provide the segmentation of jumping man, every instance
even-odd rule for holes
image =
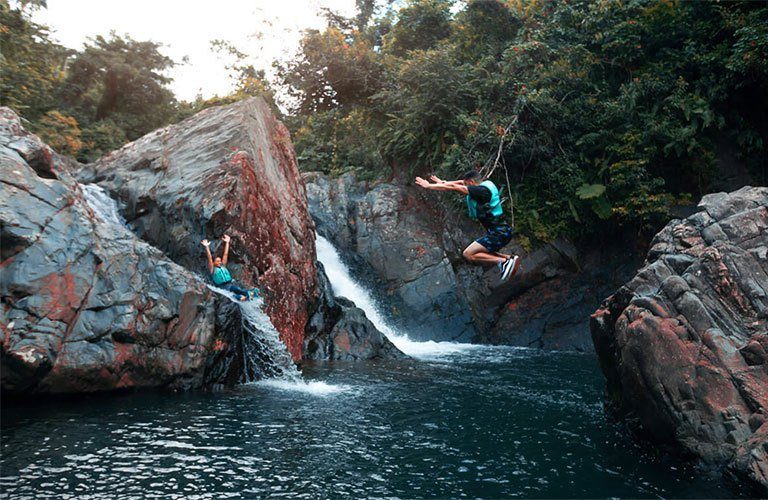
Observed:
[[[519,257],[498,252],[512,240],[513,228],[503,220],[503,213],[498,189],[492,181],[488,180],[479,183],[480,175],[475,169],[464,174],[460,180],[450,181],[443,181],[435,176],[431,176],[432,183],[420,177],[415,178],[416,184],[426,189],[441,191],[454,191],[465,195],[469,216],[482,224],[486,230],[486,235],[471,243],[463,252],[463,257],[473,264],[496,264],[500,270],[502,280],[506,280],[515,274],[519,267]]]
[[[212,281],[217,287],[233,293],[238,300],[244,301],[257,296],[257,289],[247,290],[239,286],[232,278],[226,266],[228,258],[230,240],[229,236],[225,234],[222,238],[224,245],[223,257],[217,257],[213,260],[210,249],[210,242],[206,239],[202,240],[201,244],[205,247],[206,251],[209,271]]]

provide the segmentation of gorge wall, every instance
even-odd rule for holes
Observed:
[[[28,133],[11,109],[0,109],[0,159],[2,243],[2,389],[4,393],[83,392],[135,387],[188,388],[258,379],[276,373],[244,361],[246,343],[238,307],[206,287],[207,268],[200,240],[230,234],[233,239],[229,266],[235,278],[249,285],[259,284],[266,293],[266,310],[296,362],[302,360],[305,344],[312,343],[310,359],[362,359],[403,356],[352,304],[335,300],[315,260],[314,231],[287,129],[273,116],[262,99],[251,99],[226,106],[208,109],[180,123],[158,130],[87,166],[58,155],[35,136]],[[94,210],[85,183],[97,183],[118,202],[124,222]]]
[[[713,465],[723,466],[743,484],[751,484],[759,496],[768,495],[768,188],[744,188],[734,192],[706,195],[701,201],[698,212],[682,220],[673,220],[654,238],[644,266],[594,313],[591,324],[593,340],[606,378],[610,403],[644,437]]]
[[[502,284],[494,267],[485,269],[467,264],[461,254],[464,247],[482,234],[482,228],[461,213],[445,205],[440,194],[427,192],[414,186],[360,182],[350,173],[335,179],[319,173],[306,173],[305,178],[310,213],[316,222],[318,232],[334,243],[357,272],[390,306],[389,315],[415,339],[454,340],[556,349],[592,351],[588,317],[603,297],[632,276],[635,263],[624,250],[620,258],[609,251],[581,254],[567,241],[559,240],[527,252],[514,240],[507,248],[523,257],[521,270],[512,280]]]
[[[0,209],[2,254],[0,289],[2,293],[2,388],[5,393],[56,392],[75,392],[146,386],[178,388],[203,385],[207,358],[216,335],[216,302],[210,291],[195,276],[128,231],[94,213],[85,196],[84,188],[66,173],[72,162],[56,154],[36,137],[25,132],[18,117],[6,107],[0,110]]]

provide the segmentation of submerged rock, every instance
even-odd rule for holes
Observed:
[[[729,473],[756,486],[761,495],[768,494],[768,188],[746,187],[734,192],[706,195],[699,205],[700,211],[684,219],[671,221],[654,239],[645,264],[632,279],[606,300],[592,317],[592,336],[606,378],[610,402],[647,437],[710,463],[727,466]]]

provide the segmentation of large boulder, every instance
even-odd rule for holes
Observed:
[[[207,376],[215,346],[228,340],[215,327],[216,299],[198,277],[166,258],[160,251],[141,241],[106,212],[93,209],[100,200],[66,173],[74,162],[60,156],[23,128],[18,117],[9,108],[0,108],[0,237],[2,244],[0,291],[2,298],[2,343],[0,350],[3,392],[13,394],[83,392],[135,387],[190,388],[234,377],[227,369],[219,370],[220,378]]]
[[[699,205],[700,211],[682,220],[673,220],[654,239],[645,264],[632,279],[606,300],[592,317],[592,336],[607,383],[609,401],[643,436],[712,464],[726,465],[728,472],[753,485],[761,495],[768,495],[768,188],[746,187],[731,193],[721,193],[705,196]]]
[[[333,242],[360,278],[390,306],[389,315],[413,337],[438,340],[457,340],[555,349],[592,351],[588,315],[599,304],[602,297],[631,276],[632,266],[612,257],[610,251],[598,251],[581,256],[569,242],[560,240],[526,251],[514,239],[507,250],[522,256],[521,270],[511,281],[501,283],[495,267],[482,268],[468,264],[462,257],[463,248],[482,234],[482,228],[451,206],[451,197],[427,192],[419,188],[389,183],[370,184],[358,181],[350,173],[336,179],[315,172],[304,174],[310,211],[320,233]]]
[[[0,207],[2,332],[1,361],[3,393],[16,394],[87,392],[141,387],[183,389],[250,381],[295,369],[278,338],[271,320],[259,310],[250,311],[258,317],[252,322],[238,305],[210,289],[200,272],[202,252],[198,241],[187,241],[188,247],[161,231],[170,231],[189,240],[196,220],[189,213],[177,212],[148,196],[122,208],[123,213],[134,215],[132,227],[118,213],[119,204],[98,186],[79,184],[70,173],[77,173],[84,179],[98,178],[96,165],[85,168],[73,160],[60,156],[23,128],[18,117],[9,108],[0,108]],[[304,278],[299,267],[280,268],[289,260],[303,254],[301,249],[286,250],[283,256],[263,250],[277,269],[266,268],[263,283],[273,283],[269,277],[296,289],[270,291],[271,314],[282,309],[281,297],[287,301],[286,315],[295,310],[300,298],[308,301],[298,309],[308,317],[323,308],[334,313],[314,323],[313,339],[330,347],[338,337],[341,346],[344,328],[353,333],[346,343],[357,359],[390,356],[389,342],[354,308],[328,307],[329,291],[321,290],[315,277],[298,286],[296,280]],[[223,223],[242,215],[241,207],[230,207],[235,214],[222,213],[215,199],[209,229],[216,235],[232,230]],[[249,242],[273,231],[276,217],[264,217],[262,230],[254,222],[253,233],[240,234],[238,242]],[[299,219],[308,220],[306,213],[285,219],[288,234],[276,244],[297,245],[292,223]],[[169,251],[196,250],[196,255],[182,252],[169,255],[137,236],[133,231],[166,244]],[[301,324],[301,330],[295,334],[293,356],[300,352],[308,325]],[[203,213],[209,213],[207,189],[198,195]],[[283,194],[301,205],[303,191]],[[239,262],[254,262],[254,255],[243,250]],[[311,227],[302,246],[314,248]],[[220,167],[225,178],[234,167],[225,161]],[[291,326],[292,318],[272,318],[275,323]],[[269,190],[292,189],[291,184],[276,183]],[[254,183],[254,175],[242,174],[241,184]],[[178,184],[169,173],[163,183]],[[313,253],[305,266],[315,269]],[[162,184],[159,180],[152,194],[157,194]],[[281,271],[292,276],[280,279]],[[209,188],[219,185],[214,178]],[[312,359],[323,357],[315,352]]]
[[[355,306],[353,302],[343,297],[335,297],[322,265],[318,264],[319,281],[321,289],[321,299],[309,323],[304,348],[304,360],[331,360],[354,361],[373,359],[393,359],[406,358],[407,356],[397,349],[387,337],[374,326],[362,310]]]
[[[304,187],[301,181],[288,130],[272,113],[262,98],[253,98],[229,105],[207,109],[177,124],[157,130],[107,155],[77,174],[81,181],[98,183],[124,204],[122,215],[140,238],[159,248],[177,263],[204,276],[207,272],[201,239],[217,240],[226,232],[232,236],[229,268],[236,279],[250,286],[258,284],[268,292],[266,310],[295,360],[301,359],[305,327],[318,296],[313,224],[308,213]]]

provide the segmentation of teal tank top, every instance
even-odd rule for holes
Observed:
[[[489,189],[491,193],[491,200],[488,204],[489,208],[488,210],[493,217],[500,217],[503,213],[500,197],[498,189],[492,181],[486,180],[479,185]],[[482,205],[468,195],[466,197],[466,201],[469,217],[476,220],[478,219],[478,208]]]
[[[228,282],[232,280],[231,276],[227,268],[223,266],[218,267],[214,267],[212,275],[212,280],[216,285],[220,285]]]

